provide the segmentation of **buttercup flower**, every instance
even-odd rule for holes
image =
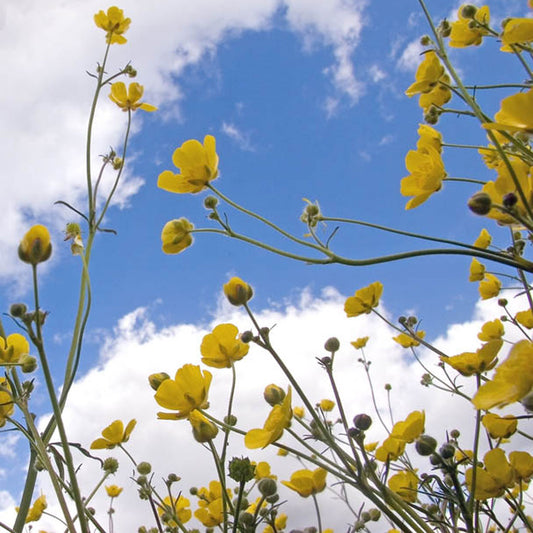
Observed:
[[[417,150],[410,150],[407,154],[405,160],[405,165],[410,174],[401,180],[400,192],[404,196],[414,196],[407,203],[405,209],[409,210],[418,206],[424,202],[434,193],[438,191],[442,188],[442,181],[447,176],[440,153],[432,145],[427,144],[417,148]]]
[[[533,41],[533,19],[529,18],[511,18],[506,23],[503,31],[501,35],[502,44],[505,46],[501,48],[504,51],[512,51],[510,45],[525,43]]]
[[[158,388],[154,397],[158,404],[167,409],[174,410],[178,413],[172,413],[158,412],[158,418],[162,419],[177,420],[187,418],[192,411],[196,409],[205,409],[209,406],[208,401],[208,393],[212,378],[212,374],[207,370],[202,373],[201,368],[197,365],[187,364],[176,371],[175,379],[170,379],[164,380]]]
[[[208,488],[203,487],[199,489],[197,495],[199,499],[198,503],[199,507],[195,512],[194,515],[205,527],[214,527],[220,524],[224,521],[222,494],[222,487],[219,481],[211,481]],[[228,488],[226,491],[230,500],[232,497],[232,491]]]
[[[463,14],[463,5],[458,9],[458,20],[451,23],[451,29],[449,46],[458,48],[467,47],[473,45],[478,46],[482,43],[482,38],[489,33],[485,27],[489,25],[490,17],[489,6],[483,6],[477,9],[473,17],[465,17]]]
[[[123,82],[116,82],[111,85],[111,91],[108,97],[124,111],[133,111],[140,109],[149,112],[157,111],[157,107],[147,103],[141,102],[140,101],[143,95],[144,87],[136,82],[129,83],[128,90]]]
[[[324,490],[326,486],[326,481],[327,471],[322,468],[318,468],[313,471],[306,469],[298,470],[291,475],[290,481],[282,481],[282,484],[293,490],[303,497],[307,497],[313,494],[315,494]]]
[[[533,475],[533,458],[528,452],[518,451],[513,451],[509,453],[509,461],[515,473],[515,477],[520,481],[529,481]]]
[[[491,243],[492,242],[492,238],[490,234],[486,229],[482,229],[477,239],[474,241],[473,246],[480,248],[486,249]]]
[[[494,319],[496,320],[486,322],[482,327],[481,331],[478,335],[478,339],[485,342],[493,340],[498,340],[502,338],[505,332],[503,324],[499,319]]]
[[[424,432],[425,422],[425,411],[412,411],[404,421],[397,422],[393,427],[390,434],[391,437],[400,439],[406,442],[411,443]]]
[[[189,521],[192,516],[192,512],[190,509],[190,501],[180,494],[177,498],[168,496],[163,501],[163,506],[158,506],[158,512],[161,517],[169,518],[164,523],[172,528],[178,528],[178,523],[171,517],[175,517],[179,522],[183,524]]]
[[[399,344],[404,348],[416,347],[421,344],[411,336],[404,333],[400,333],[400,334],[392,339]],[[417,331],[416,336],[421,339],[425,338],[425,331]]]
[[[389,488],[405,501],[414,503],[417,499],[418,478],[414,472],[410,471],[401,471],[389,478],[388,483]]]
[[[14,412],[14,403],[10,391],[11,390],[8,381],[4,377],[0,377],[0,427],[3,427],[5,425],[7,417],[10,417]]]
[[[223,287],[223,291],[226,297],[231,304],[237,306],[243,305],[243,304],[248,302],[253,296],[253,291],[252,287],[241,279],[237,277],[232,277]]]
[[[128,441],[131,434],[136,424],[136,419],[131,419],[125,429],[122,420],[116,420],[113,422],[102,431],[102,438],[99,438],[92,442],[90,449],[113,449],[118,445]]]
[[[495,115],[495,123],[484,123],[483,127],[487,129],[492,129],[501,130],[513,133],[520,132],[533,133],[533,88],[526,92],[521,92],[507,97],[502,100],[500,109]],[[533,19],[525,19],[531,22],[531,26],[533,29]]]
[[[262,533],[274,533],[279,532],[286,528],[288,516],[284,513],[280,513],[280,514],[276,516],[274,523],[275,529],[269,524],[266,525]],[[333,530],[324,530],[323,533],[333,533]]]
[[[107,495],[111,498],[115,498],[119,496],[123,490],[123,488],[116,485],[108,485],[110,486],[105,486],[105,488]]]
[[[24,523],[35,522],[41,518],[44,511],[47,507],[47,503],[45,495],[42,495],[38,497],[30,508],[28,514]]]
[[[158,187],[170,192],[177,193],[196,193],[205,189],[207,184],[218,177],[218,163],[219,159],[216,150],[216,142],[214,137],[210,135],[205,135],[203,146],[198,140],[188,140],[175,150],[172,159],[173,163],[181,171],[180,175],[168,170],[161,173],[158,179]]]
[[[305,414],[305,410],[304,408],[300,406],[297,406],[293,408],[293,415],[296,417],[301,419],[304,418]]]
[[[292,416],[291,402],[292,392],[290,386],[282,403],[274,405],[262,429],[253,429],[247,432],[245,439],[245,446],[250,449],[263,448],[279,439],[282,435],[285,428],[289,427]]]
[[[163,252],[167,254],[175,254],[179,253],[188,247],[194,242],[191,233],[195,226],[184,217],[167,222],[163,228],[161,236]]]
[[[471,262],[469,273],[469,282],[481,281],[485,278],[485,266],[474,257]]]
[[[476,466],[476,483],[474,493],[474,498],[478,500],[483,500],[498,497],[504,494],[505,488],[511,488],[514,484],[514,472],[505,455],[505,452],[500,448],[494,448],[485,454],[483,461],[484,468]],[[465,478],[468,489],[472,491],[473,467],[465,471]]]
[[[497,361],[496,357],[504,342],[500,338],[495,340],[490,340],[474,353],[470,352],[465,352],[458,355],[449,357],[443,356],[440,357],[441,361],[449,365],[460,373],[465,376],[470,376],[484,372],[491,369],[496,365]]]
[[[501,407],[520,400],[528,394],[533,386],[533,366],[531,362],[533,359],[533,343],[526,340],[515,343],[507,358],[496,368],[493,380],[483,383],[471,401],[478,410],[482,409],[487,410],[497,406]]]
[[[238,328],[232,324],[220,324],[214,328],[213,332],[204,336],[200,349],[202,356],[202,362],[208,366],[219,368],[230,368],[234,362],[243,358],[249,352],[249,345],[237,338],[238,332]]]
[[[324,399],[320,401],[319,405],[323,412],[329,412],[333,410],[335,406],[335,402],[331,400],[327,399]]]
[[[8,336],[6,340],[2,337],[0,337],[0,365],[7,363],[11,363],[11,364],[20,362],[23,356],[29,354],[30,348],[29,343],[23,335],[16,333]]]
[[[360,349],[366,346],[367,342],[368,342],[369,338],[367,335],[366,337],[362,337],[355,340],[350,343],[355,349]]]
[[[107,11],[107,13],[102,10],[93,16],[96,26],[106,31],[106,42],[110,44],[123,44],[127,42],[127,40],[123,35],[128,29],[131,22],[131,18],[125,18],[122,10],[115,6],[111,6]]]
[[[533,312],[530,310],[532,309],[528,309],[524,311],[517,312],[515,316],[515,320],[521,325],[527,329],[532,329],[533,327]]]
[[[494,275],[486,272],[484,279],[480,282],[479,287],[479,292],[482,300],[489,299],[498,296],[501,288],[501,283],[499,279]]]
[[[482,417],[482,422],[492,439],[504,438],[508,438],[516,432],[518,424],[518,420],[513,416],[501,417],[492,413],[488,413]]]
[[[49,231],[44,225],[34,225],[24,236],[19,245],[18,252],[19,258],[25,262],[34,265],[47,260],[51,256],[52,248]]]
[[[202,443],[211,441],[218,435],[218,427],[206,417],[198,410],[193,410],[189,415],[189,420],[191,424],[193,432],[193,435],[196,441]]]
[[[277,480],[277,476],[271,474],[271,467],[269,463],[265,461],[261,461],[255,465],[255,479],[259,480],[264,478]]]
[[[403,453],[405,451],[406,441],[402,439],[390,436],[383,441],[383,442],[375,451],[375,458],[380,461],[384,462],[397,460]]]
[[[344,309],[348,317],[354,317],[363,314],[369,314],[373,308],[378,306],[383,289],[383,285],[379,282],[374,282],[367,286],[356,291],[354,296],[348,298],[346,299]]]

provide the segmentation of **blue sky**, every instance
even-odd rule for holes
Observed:
[[[234,2],[166,2],[150,10],[141,2],[129,0],[119,5],[132,20],[127,46],[113,47],[110,68],[132,60],[148,101],[159,106],[157,114],[136,114],[125,185],[105,224],[118,234],[98,236],[91,271],[94,300],[81,372],[103,367],[102,348],[124,337],[115,325],[141,307],[155,332],[189,323],[200,330],[221,314],[220,286],[235,274],[254,285],[256,309],[283,308],[287,302],[300,302],[302,290],[318,298],[325,287],[332,286],[344,297],[376,279],[385,284],[384,301],[392,317],[413,311],[420,315],[431,339],[446,335],[448,324],[472,321],[478,296],[476,285],[467,282],[470,259],[463,257],[426,258],[361,268],[310,266],[293,262],[225,238],[199,235],[192,247],[176,257],[161,253],[160,231],[168,220],[185,216],[198,227],[210,225],[202,204],[204,195],[173,195],[156,188],[158,173],[172,168],[171,153],[187,139],[215,135],[222,176],[213,184],[237,202],[265,216],[300,237],[306,231],[299,219],[306,198],[318,202],[326,215],[352,218],[471,243],[486,224],[466,210],[466,202],[476,187],[451,183],[417,210],[406,212],[399,190],[406,152],[415,147],[422,114],[416,98],[408,99],[403,92],[412,83],[421,50],[417,39],[428,30],[415,0],[401,2],[317,0]],[[29,271],[16,262],[16,245],[31,223],[46,223],[53,233],[54,257],[43,273],[42,301],[51,312],[46,331],[55,362],[65,359],[78,287],[79,263],[62,241],[62,230],[72,215],[52,202],[63,199],[82,207],[84,133],[92,86],[85,72],[100,60],[104,48],[103,33],[92,25],[92,14],[107,6],[95,1],[48,2],[46,7],[29,1],[9,0],[0,7],[0,58],[10,74],[4,84],[1,158],[5,167],[0,183],[4,206],[0,252],[5,259],[0,268],[0,296],[5,311],[13,301],[29,301]],[[453,51],[452,56],[466,79],[481,83],[523,78],[515,60],[502,54],[487,64],[488,50],[498,48],[493,41],[481,49]],[[343,227],[333,241],[341,253],[359,259],[417,248],[419,243],[362,228]],[[119,145],[126,117],[105,100],[100,105],[95,154]],[[449,176],[492,178],[475,154],[448,150],[444,157]],[[438,126],[446,142],[484,143],[478,125],[450,114]],[[284,244],[263,228],[223,208],[236,228],[273,243]],[[494,19],[526,13],[525,1],[499,0],[490,3]],[[427,0],[435,20],[453,15],[460,3]],[[502,94],[481,97],[496,111]],[[492,227],[496,242],[506,243],[506,230]],[[0,463],[0,473],[12,470]]]

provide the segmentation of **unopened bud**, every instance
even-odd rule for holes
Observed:
[[[162,382],[168,379],[170,379],[170,376],[165,372],[158,372],[160,373],[156,373],[149,375],[148,380],[150,385],[153,390],[157,391]]]
[[[273,495],[277,493],[277,484],[275,480],[270,478],[264,478],[259,481],[258,488],[259,491],[263,496],[268,497]]]
[[[476,193],[468,200],[467,204],[471,211],[476,214],[481,215],[487,215],[490,211],[492,207],[492,201],[490,197],[487,193],[481,192]]]
[[[253,290],[250,285],[249,285],[238,277],[232,277],[230,281],[223,286],[223,290],[228,300],[232,305],[236,306],[240,306],[245,304],[252,298],[253,294]]]
[[[334,353],[339,350],[340,346],[340,341],[335,337],[330,337],[326,342],[324,346],[325,350],[329,352]]]
[[[434,453],[436,449],[437,445],[437,441],[432,437],[428,435],[422,435],[416,440],[415,447],[417,452],[422,456],[428,456]]]
[[[10,315],[16,318],[21,318],[27,311],[27,306],[23,303],[16,303],[11,305],[10,310]]]
[[[275,384],[271,384],[266,387],[264,391],[264,398],[267,403],[272,406],[282,403],[285,397],[285,393],[283,389]]]
[[[137,465],[137,472],[142,475],[149,475],[152,469],[150,463],[146,462],[142,462]]]
[[[354,417],[353,422],[356,428],[360,430],[365,431],[369,429],[372,423],[372,420],[370,416],[364,413],[360,414],[359,414]]]

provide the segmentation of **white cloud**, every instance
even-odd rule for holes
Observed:
[[[104,51],[103,33],[92,25],[92,15],[103,7],[98,0],[86,0],[34,2],[30,0],[4,0],[0,13],[0,60],[7,75],[3,79],[0,123],[2,172],[0,194],[3,199],[2,217],[0,282],[22,274],[14,250],[24,231],[37,220],[58,232],[72,216],[65,208],[52,205],[57,200],[64,200],[83,211],[85,203],[85,134],[93,84],[85,72],[94,70]],[[145,85],[145,99],[160,106],[160,117],[179,117],[184,96],[178,79],[185,67],[215,54],[218,45],[229,39],[237,39],[241,31],[269,29],[273,16],[283,8],[290,30],[302,35],[303,41],[332,49],[333,63],[326,71],[335,87],[335,100],[346,96],[351,104],[357,101],[361,88],[355,77],[351,57],[359,41],[364,3],[355,1],[315,2],[311,0],[271,0],[220,2],[216,0],[200,0],[189,2],[159,1],[156,8],[148,9],[143,1],[125,0],[120,5],[132,20],[127,46],[113,46],[108,71],[113,72],[133,58],[133,65],[139,72],[138,81]],[[95,128],[94,154],[98,154],[120,144],[125,119],[103,95]],[[115,202],[123,207],[149,177],[132,175],[130,166]],[[144,118],[139,111],[135,116],[134,130],[140,130]],[[103,190],[110,186],[112,175],[104,179]],[[99,160],[95,157],[93,172],[98,172]]]
[[[156,413],[161,409],[154,400],[146,378],[151,373],[165,371],[171,375],[186,362],[200,363],[199,348],[203,335],[220,322],[234,322],[241,331],[250,328],[250,321],[241,311],[219,300],[213,320],[209,325],[182,324],[158,329],[150,319],[148,308],[140,308],[122,318],[103,346],[98,365],[77,381],[72,390],[65,418],[71,440],[88,446],[106,425],[116,419],[138,419],[138,424],[127,446],[137,461],[151,461],[157,482],[172,471],[183,478],[178,488],[186,495],[191,485],[203,486],[213,478],[213,466],[208,452],[193,440],[188,423],[156,420]],[[315,359],[326,355],[323,346],[326,339],[334,335],[341,340],[341,348],[335,357],[337,383],[346,407],[348,419],[361,412],[369,413],[376,420],[368,435],[369,441],[381,439],[385,434],[375,415],[365,372],[358,360],[360,356],[349,343],[360,336],[371,336],[366,351],[378,409],[389,425],[388,404],[384,386],[390,383],[394,418],[399,421],[414,409],[425,409],[427,417],[426,431],[442,442],[448,430],[460,428],[466,448],[475,410],[464,401],[419,384],[424,371],[406,351],[390,339],[396,332],[372,314],[348,319],[343,311],[344,297],[330,287],[317,297],[305,290],[296,301],[279,308],[256,313],[260,326],[270,326],[273,345],[313,402],[332,396],[325,374]],[[240,426],[245,430],[262,425],[270,409],[262,399],[262,389],[271,382],[287,388],[288,381],[267,353],[253,345],[249,354],[236,365],[238,375],[235,410]],[[126,488],[116,503],[115,530],[134,531],[142,523],[151,524],[148,508],[139,502],[134,484],[129,478],[133,470],[129,462],[118,450],[97,455],[119,457],[121,464],[121,471],[108,481]],[[488,301],[477,304],[471,320],[463,324],[450,325],[445,335],[435,340],[436,346],[450,355],[479,347],[477,335],[483,322],[502,313],[496,302]],[[210,394],[210,413],[220,418],[224,417],[230,382],[230,371],[211,369],[214,376]],[[328,511],[325,526],[343,530],[348,519],[343,511],[333,512],[340,504],[326,493],[319,497]],[[303,527],[312,524],[307,500],[292,500],[287,510],[292,519],[291,527]],[[249,455],[253,460],[271,460],[274,449],[251,451],[244,448],[240,437],[232,437],[229,456]],[[95,464],[80,456],[80,479],[87,492],[93,487],[99,475]],[[273,471],[282,479],[301,466],[293,458],[272,458]],[[428,370],[439,373],[438,355],[422,350],[419,357]],[[93,503],[104,518],[106,498],[100,495]],[[512,310],[524,307],[523,300],[509,298]],[[4,509],[13,505],[9,495],[5,494]],[[472,380],[463,377],[459,382],[468,389]],[[49,495],[49,490],[44,480],[40,486]],[[292,404],[302,405],[297,395]],[[386,307],[380,311],[389,318]],[[509,327],[508,339],[514,335]],[[6,520],[7,510],[0,518]]]
[[[227,122],[224,121],[221,127],[221,131],[231,139],[236,142],[240,149],[247,151],[255,151],[255,148],[251,144],[250,139],[250,135],[241,131],[234,123]]]
[[[387,76],[386,72],[381,69],[378,65],[374,64],[369,69],[369,74],[371,79],[374,83],[378,83],[386,78]]]
[[[410,71],[416,71],[417,68],[421,61],[421,56],[419,55],[423,52],[424,48],[421,44],[419,39],[416,39],[408,44],[404,49],[402,53],[397,62],[397,67],[403,70]]]

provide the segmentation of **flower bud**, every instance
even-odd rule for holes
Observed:
[[[247,482],[254,478],[255,472],[256,467],[250,461],[249,457],[244,457],[240,458],[234,457],[230,462],[228,467],[229,469],[229,476],[234,480],[239,483],[243,482]]]
[[[213,209],[217,206],[218,202],[218,200],[216,197],[212,196],[207,196],[204,200],[204,207],[207,209]]]
[[[119,463],[117,462],[119,461],[114,458],[110,457],[105,459],[102,468],[106,473],[112,474],[116,473],[119,467]]]
[[[334,353],[339,350],[340,346],[340,341],[335,337],[330,337],[326,342],[324,346],[325,350],[329,352]]]
[[[454,439],[458,439],[460,435],[460,431],[456,429],[454,429],[450,431],[450,437]]]
[[[239,515],[239,523],[245,526],[253,526],[254,522],[254,515],[250,513],[246,512],[241,512]]]
[[[226,415],[223,420],[226,425],[231,426],[235,426],[237,423],[237,418],[235,415],[231,414],[232,415]]]
[[[362,413],[363,414],[359,414],[354,417],[353,422],[356,428],[360,430],[365,431],[369,429],[372,423],[372,420],[370,416],[366,414]]]
[[[272,406],[282,403],[285,397],[285,393],[282,388],[274,384],[270,384],[265,388],[264,393],[264,398],[267,403]]]
[[[448,459],[452,458],[455,454],[455,448],[452,444],[448,443],[444,443],[441,447],[440,446],[439,453],[443,459]]]
[[[278,501],[280,497],[277,493],[270,496],[266,497],[266,502],[270,504],[274,504]]]
[[[429,459],[432,466],[438,466],[442,464],[442,458],[437,454],[432,454]]]
[[[487,215],[490,211],[492,207],[492,201],[490,197],[487,193],[481,192],[476,193],[468,200],[467,204],[471,211],[476,214],[481,215]]]
[[[202,443],[208,442],[214,439],[218,433],[218,427],[208,419],[199,411],[195,409],[190,413],[189,418],[192,427],[193,435],[196,441]]]
[[[249,343],[253,340],[254,336],[253,332],[249,330],[246,330],[241,334],[240,339],[243,343]]]
[[[223,290],[225,295],[230,303],[235,306],[240,306],[248,302],[252,298],[253,294],[253,290],[250,285],[249,285],[239,278],[234,276],[230,281],[223,286]]]
[[[427,35],[423,35],[420,39],[420,42],[421,46],[426,47],[430,45],[431,44],[431,40],[430,36],[426,34]]]
[[[177,482],[181,480],[180,476],[179,476],[174,473],[172,473],[167,476],[166,483],[170,485],[171,484]]]
[[[438,30],[441,36],[445,38],[450,36],[451,32],[451,24],[446,19],[441,21],[438,27]]]
[[[34,225],[24,236],[19,245],[18,252],[19,257],[21,260],[34,266],[41,262],[43,262],[50,258],[52,251],[52,246],[50,240],[50,235],[48,229],[42,225]]]
[[[147,462],[142,462],[137,465],[137,472],[142,475],[149,475],[152,469],[151,464]]]
[[[35,357],[28,355],[24,355],[20,362],[21,366],[21,369],[23,373],[30,373],[36,370],[37,366],[37,360]]]
[[[475,16],[478,10],[476,6],[471,4],[465,4],[461,9],[461,16],[466,19],[474,19]]]
[[[27,306],[23,303],[15,303],[10,306],[10,312],[9,310],[10,315],[16,318],[21,318],[27,311]]]
[[[258,489],[262,496],[267,497],[272,496],[277,493],[277,484],[275,480],[270,478],[264,478],[259,481],[258,485]]]
[[[437,445],[437,441],[432,437],[428,435],[422,435],[416,440],[415,447],[417,452],[422,456],[428,456],[434,453],[436,449]]]
[[[512,208],[518,202],[518,198],[516,194],[512,192],[505,194],[502,200],[503,205],[508,208]]]
[[[160,373],[155,373],[150,375],[148,378],[149,383],[151,387],[154,391],[157,391],[162,382],[168,379],[170,379],[170,376],[165,372],[158,372]]]
[[[381,512],[376,508],[373,508],[369,509],[368,513],[370,516],[370,520],[373,521],[379,521],[381,516]]]

